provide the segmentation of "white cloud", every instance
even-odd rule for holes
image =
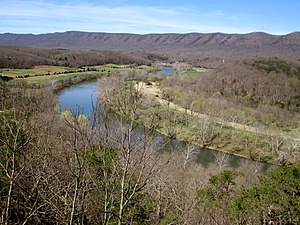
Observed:
[[[183,10],[179,8],[143,7],[134,6],[110,7],[95,5],[62,4],[58,5],[41,1],[10,1],[4,0],[0,5],[0,20],[5,21],[1,23],[0,32],[35,33],[40,33],[73,30],[88,31],[111,32],[149,33],[157,33],[176,32],[180,33],[193,32],[226,32],[230,33],[234,32],[241,33],[249,32],[252,30],[239,26],[233,27],[215,23],[210,21],[212,17],[220,19],[229,19],[234,16],[236,20],[239,15],[226,15],[220,11],[211,12],[199,14],[192,10],[187,8]]]

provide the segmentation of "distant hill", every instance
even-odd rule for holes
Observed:
[[[6,45],[25,46],[55,49],[76,50],[92,51],[99,50],[104,51],[125,52],[129,53],[133,57],[137,57],[141,59],[148,59],[152,61],[159,60],[165,60],[169,62],[184,61],[193,65],[211,68],[221,65],[224,61],[233,61],[242,59],[262,57],[275,57],[292,62],[300,65],[300,32],[296,32],[285,35],[273,35],[260,32],[245,34],[229,34],[219,33],[203,34],[199,33],[177,34],[147,34],[145,35],[135,34],[90,32],[68,31],[63,33],[53,33],[36,35],[30,34],[12,34],[10,33],[0,34],[0,45]]]
[[[171,52],[175,51],[202,52],[237,55],[253,55],[266,56],[285,55],[290,57],[295,56],[299,57],[300,47],[300,32],[291,33],[286,35],[273,35],[260,32],[245,34],[228,34],[220,33],[202,34],[198,33],[178,34],[148,34],[144,35],[134,34],[86,32],[70,31],[70,32],[35,35],[31,34],[12,34],[10,33],[0,34],[0,44],[37,47],[50,48],[63,48],[77,50],[105,50],[124,51]]]

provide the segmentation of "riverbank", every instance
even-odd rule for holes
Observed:
[[[149,118],[153,118],[154,115],[159,115],[156,123],[159,124],[155,130],[165,135],[203,147],[208,148],[241,157],[257,161],[270,163],[278,165],[292,162],[298,158],[293,155],[284,155],[279,147],[288,147],[293,145],[298,139],[288,137],[281,133],[273,133],[269,131],[259,130],[247,125],[229,122],[207,115],[194,112],[188,109],[183,108],[172,102],[162,99],[158,85],[154,83],[148,84],[140,82],[134,86],[147,100],[148,106],[143,108],[144,112],[140,115],[148,115],[139,117],[139,122],[145,125],[149,124]]]
[[[68,77],[64,79],[54,80],[47,84],[47,85],[52,86],[54,93],[58,93],[57,92],[62,90],[63,89],[82,82],[87,81],[94,80],[100,78],[107,74],[101,73],[94,73],[90,74],[83,74],[71,77]]]

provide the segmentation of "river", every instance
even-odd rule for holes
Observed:
[[[175,73],[175,69],[173,67],[163,66],[157,73],[157,75],[170,75],[174,73]]]
[[[67,109],[78,113],[83,113],[90,117],[94,116],[93,115],[93,106],[95,106],[97,101],[97,94],[98,80],[92,80],[73,85],[62,90],[58,93],[59,101],[59,105],[60,111]],[[264,163],[253,162],[253,161],[240,157],[205,148],[202,148],[198,146],[189,145],[185,142],[174,139],[167,141],[167,137],[155,131],[155,141],[162,144],[162,145],[167,142],[169,143],[164,147],[170,150],[171,149],[187,149],[187,146],[194,149],[194,152],[196,152],[196,161],[205,167],[209,166],[209,164],[219,161],[226,158],[226,163],[231,167],[235,168],[238,167],[244,163],[254,163],[259,164],[260,169],[263,173],[271,169],[272,165]],[[160,74],[169,74],[169,72],[173,73],[175,71],[172,67],[173,70],[168,69],[164,69],[165,73]],[[144,129],[141,125],[140,130]],[[136,130],[139,132],[139,129]]]
[[[84,114],[90,117],[93,116],[93,106],[95,106],[97,99],[97,80],[93,80],[91,81],[87,81],[72,85],[73,86],[67,87],[65,88],[58,93],[59,99],[59,105],[60,111],[67,110],[76,111],[80,110],[79,111],[80,114]]]

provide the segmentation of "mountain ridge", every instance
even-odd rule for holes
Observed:
[[[280,56],[292,58],[298,58],[300,50],[300,32],[295,32],[283,35],[275,35],[262,32],[255,32],[244,34],[230,34],[217,32],[215,33],[192,33],[178,34],[176,33],[150,34],[112,33],[98,32],[68,31],[64,32],[41,34],[18,34],[8,33],[0,34],[0,44],[5,45],[11,45],[37,47],[44,48],[59,48],[75,50],[103,50],[133,52],[184,52],[202,54],[238,57],[243,56]]]

